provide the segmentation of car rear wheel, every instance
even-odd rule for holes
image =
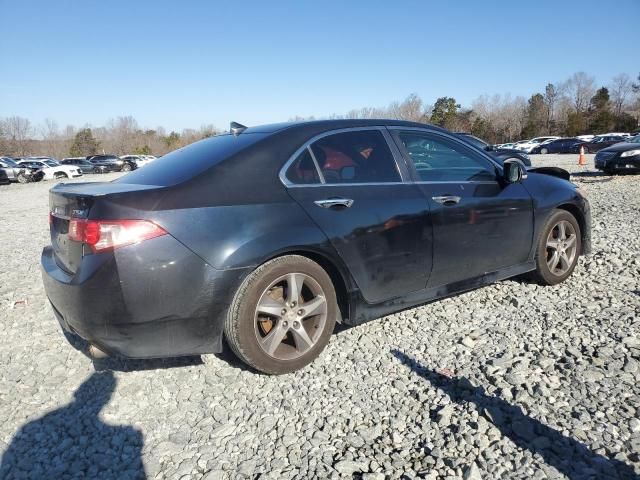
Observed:
[[[554,285],[560,283],[570,276],[576,266],[581,249],[581,231],[576,218],[567,211],[556,209],[548,219],[538,241],[536,253],[536,269],[532,274],[534,280],[543,285]]]
[[[225,336],[233,352],[244,362],[257,370],[270,374],[284,374],[300,369],[312,362],[322,351],[327,344],[336,322],[337,310],[336,294],[330,278],[324,269],[308,258],[296,255],[288,255],[271,260],[259,267],[246,278],[236,293],[225,323]]]
[[[540,153],[542,154],[546,154],[548,153],[548,149],[546,148],[541,148]]]

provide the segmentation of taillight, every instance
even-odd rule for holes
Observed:
[[[166,231],[154,223],[146,220],[97,220],[71,219],[69,223],[68,236],[70,240],[81,242],[87,244],[93,252],[97,253],[112,250],[116,248],[150,239],[167,234]]]

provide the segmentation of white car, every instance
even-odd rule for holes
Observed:
[[[149,162],[145,155],[124,155],[119,157],[121,158],[119,159],[130,162],[135,163],[136,167],[136,168],[140,168],[148,164]]]
[[[595,135],[579,135],[574,138],[576,138],[585,142],[589,142],[593,140],[595,137]]]
[[[555,140],[561,138],[557,136],[546,136],[542,137],[536,137],[530,140],[522,141],[516,143],[514,148],[521,150],[527,153],[530,153],[532,149],[538,146],[543,142],[550,140]]]
[[[146,159],[149,162],[151,162],[157,159],[157,157],[152,155],[142,155],[142,157]]]
[[[71,165],[63,165],[52,159],[48,158],[28,158],[17,162],[22,165],[22,164],[42,169],[44,176],[44,180],[59,179],[81,177],[83,174],[79,167]]]

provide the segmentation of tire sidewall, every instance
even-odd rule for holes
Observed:
[[[544,282],[549,285],[556,285],[566,280],[573,272],[577,264],[582,250],[581,239],[582,233],[579,224],[574,216],[570,213],[564,210],[555,209],[552,213],[546,223],[538,240],[536,256],[537,272]],[[552,228],[562,220],[570,221],[576,232],[576,256],[573,263],[567,272],[560,276],[551,273],[546,260],[546,240]]]
[[[264,264],[247,277],[236,293],[225,324],[225,334],[228,342],[234,352],[243,360],[254,368],[265,373],[274,374],[288,373],[304,367],[314,360],[326,346],[333,331],[337,316],[337,304],[335,290],[329,276],[324,269],[316,263],[305,257],[295,255],[283,256]],[[327,303],[327,319],[323,330],[315,345],[301,356],[293,360],[285,361],[274,358],[266,354],[259,345],[255,333],[255,308],[262,294],[269,286],[276,279],[292,272],[307,274],[316,280],[320,285],[325,295]]]

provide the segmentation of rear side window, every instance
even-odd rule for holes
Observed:
[[[242,150],[254,144],[268,135],[264,133],[245,133],[236,136],[228,134],[211,137],[189,145],[174,151],[155,160],[143,168],[137,169],[114,181],[118,183],[169,186],[186,181],[196,176]]]
[[[422,181],[477,181],[496,180],[495,170],[490,163],[473,152],[446,139],[417,132],[400,132],[399,137],[419,176]]]
[[[377,183],[400,182],[401,180],[394,158],[382,133],[377,130],[358,130],[349,132],[337,133],[322,138],[311,144],[311,149],[326,184],[355,183]]]
[[[295,184],[316,184],[321,183],[317,168],[316,167],[310,152],[309,148],[305,148],[303,152],[298,156],[287,170],[286,176],[289,181]]]

